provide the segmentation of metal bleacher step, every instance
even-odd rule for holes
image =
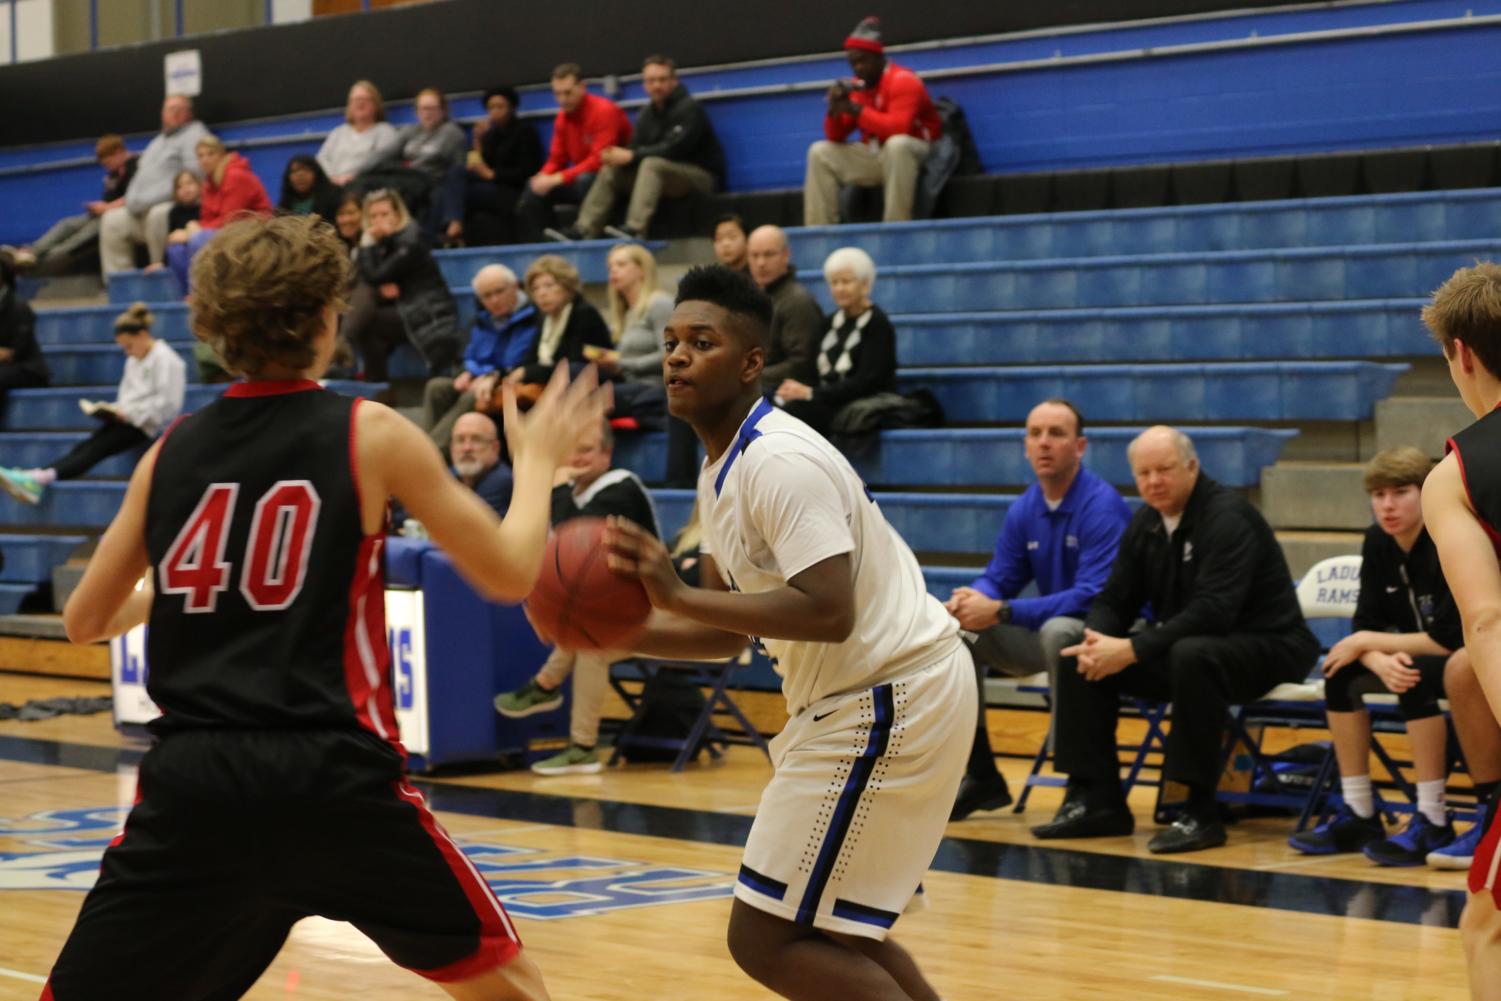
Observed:
[[[1380,450],[1411,444],[1433,458],[1444,456],[1447,438],[1469,424],[1475,419],[1457,395],[1452,393],[1440,396],[1395,396],[1377,403],[1375,422],[1375,447]]]
[[[1278,463],[1263,472],[1260,487],[1260,500],[1262,513],[1274,529],[1363,530],[1371,521],[1370,505],[1363,488],[1363,465],[1353,462],[1305,462],[1289,461]]]

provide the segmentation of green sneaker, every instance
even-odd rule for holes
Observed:
[[[31,505],[38,505],[45,489],[32,475],[19,469],[0,467],[0,488],[18,501]]]
[[[595,748],[586,748],[571,743],[566,749],[553,756],[534,763],[530,768],[535,774],[551,776],[573,774],[594,774],[602,771],[603,765]]]
[[[534,679],[528,681],[520,688],[512,692],[503,693],[495,697],[494,706],[497,712],[509,718],[523,718],[535,714],[555,710],[563,705],[563,696],[560,690],[545,690]]]

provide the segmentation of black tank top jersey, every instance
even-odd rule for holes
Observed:
[[[1501,408],[1497,408],[1448,440],[1448,449],[1455,453],[1459,462],[1463,483],[1471,504],[1498,554],[1501,558]]]
[[[154,468],[145,533],[156,589],[147,635],[148,693],[165,714],[151,726],[159,732],[208,727],[261,728],[360,727],[394,743],[397,737],[385,627],[383,535],[364,536],[356,471],[354,423],[356,400],[324,391],[310,381],[235,384],[218,401],[178,422],[165,438]]]

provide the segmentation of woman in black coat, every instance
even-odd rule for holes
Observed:
[[[896,391],[896,333],[887,315],[869,299],[875,278],[875,265],[867,253],[848,246],[832,252],[824,264],[824,274],[837,308],[828,319],[815,359],[819,381],[812,386],[787,378],[776,390],[775,401],[788,413],[801,419],[823,434],[828,434],[838,413],[849,404],[878,394]]]
[[[0,406],[8,389],[46,387],[50,381],[50,373],[35,336],[35,316],[29,305],[21,299],[12,260],[0,253]]]
[[[429,377],[451,374],[462,351],[457,306],[419,230],[397,192],[379,189],[364,197],[365,233],[355,260],[357,279],[345,325],[345,335],[363,359],[365,379],[383,382],[387,377],[387,358],[402,343],[412,343],[427,366]]]
[[[486,91],[483,102],[488,116],[474,125],[474,149],[468,156],[465,201],[464,237],[469,246],[516,242],[518,238],[514,210],[528,179],[540,169],[545,159],[542,145],[534,126],[519,118],[519,95],[514,87],[502,86]]]

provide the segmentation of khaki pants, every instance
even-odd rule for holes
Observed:
[[[585,236],[592,238],[600,234],[616,198],[626,190],[631,192],[625,223],[638,233],[645,235],[661,197],[681,197],[694,193],[711,193],[714,187],[714,176],[708,171],[695,165],[653,156],[624,167],[607,166],[600,171],[581,206],[577,226]]]
[[[474,409],[476,395],[469,389],[460,394],[454,387],[454,378],[441,376],[427,380],[424,390],[422,426],[446,458],[454,424],[464,414]]]
[[[918,175],[931,147],[927,141],[904,135],[892,137],[879,147],[865,143],[837,143],[821,140],[809,146],[804,193],[805,226],[838,224],[838,193],[841,185],[850,184],[866,187],[884,187],[884,221],[910,221]]]
[[[538,673],[536,678],[545,688],[556,689],[572,674],[574,679],[570,722],[570,740],[581,747],[594,747],[598,740],[599,726],[604,704],[609,691],[609,666],[625,656],[619,653],[604,651],[566,651],[554,649]]]
[[[135,244],[146,243],[150,263],[161,265],[164,261],[168,220],[172,202],[153,205],[143,216],[135,216],[124,206],[109,209],[101,216],[99,243],[102,273],[106,277],[113,272],[129,270],[135,268],[134,253]]]

